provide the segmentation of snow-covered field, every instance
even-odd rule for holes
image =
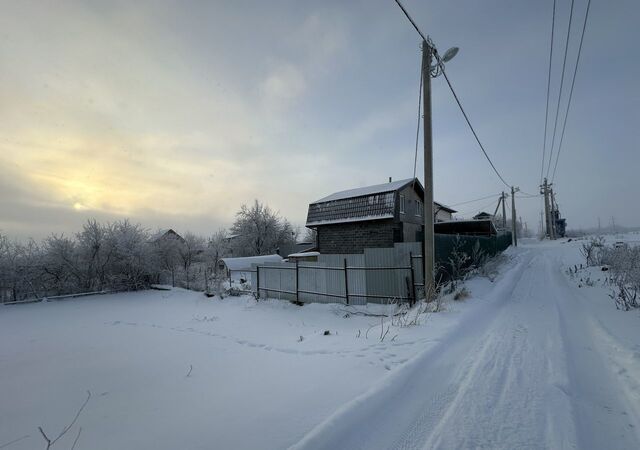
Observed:
[[[70,448],[82,428],[75,449],[233,449],[333,448],[640,448],[640,311],[617,312],[606,287],[578,287],[579,281],[566,276],[565,267],[581,262],[580,241],[524,242],[518,250],[511,249],[495,282],[479,277],[466,282],[472,296],[461,302],[450,301],[445,312],[425,316],[418,327],[392,327],[381,342],[380,318],[351,313],[340,305],[308,305],[300,307],[281,301],[257,301],[247,297],[215,300],[184,290],[153,291],[82,298],[57,302],[0,307],[0,448],[19,449],[46,448],[39,426],[52,438],[69,425],[90,391],[91,397],[74,425],[52,448]],[[371,306],[367,312],[380,314],[387,308]]]

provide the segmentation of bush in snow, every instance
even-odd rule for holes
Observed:
[[[604,238],[601,236],[591,238],[588,242],[582,244],[582,246],[580,250],[582,255],[585,257],[587,266],[601,265],[602,261],[602,254],[604,246]]]
[[[608,282],[615,288],[610,296],[615,301],[617,309],[627,310],[640,307],[637,296],[640,289],[640,247],[631,247],[626,245],[611,247],[603,247],[601,253],[601,262],[609,268]]]

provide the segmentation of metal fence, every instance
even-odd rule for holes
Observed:
[[[393,248],[379,248],[365,249],[363,254],[318,255],[318,262],[270,263],[254,265],[252,270],[242,270],[246,279],[241,290],[252,292],[259,297],[280,299],[305,303],[336,303],[355,304],[401,302],[413,303],[424,295],[424,279],[421,242],[395,244]],[[487,237],[436,235],[435,244],[435,257],[438,270],[436,278],[439,282],[447,281],[452,273],[450,256],[454,250],[469,255],[468,265],[475,263],[474,259],[483,256],[493,256],[510,245],[510,235]],[[230,275],[230,286],[236,280]]]
[[[348,304],[385,303],[392,301],[413,303],[420,294],[422,279],[421,246],[418,242],[408,244],[397,244],[394,248],[382,249],[366,249],[364,254],[347,254],[319,255],[317,262],[269,263],[254,266],[255,270],[251,271],[251,290],[260,297],[268,297],[304,303],[343,303]]]

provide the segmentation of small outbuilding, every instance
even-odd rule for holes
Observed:
[[[280,255],[275,254],[271,255],[267,255],[246,257],[237,257],[221,258],[219,265],[219,269],[230,271],[241,271],[245,270],[247,271],[252,270],[252,266],[256,264],[271,263],[282,263],[283,259]]]
[[[288,262],[317,262],[319,257],[320,253],[316,251],[309,251],[307,252],[294,253],[288,255]]]

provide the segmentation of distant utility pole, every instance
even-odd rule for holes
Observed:
[[[615,235],[616,232],[615,218],[613,215],[611,218],[612,226],[612,230]]]
[[[600,234],[601,230],[601,226],[600,217],[598,217],[598,234]]]
[[[543,238],[545,233],[544,228],[543,213],[544,212],[540,211],[540,219],[539,223],[540,237]]]
[[[512,209],[512,245],[517,248],[517,239],[516,218],[515,195],[515,193],[519,191],[519,188],[514,188],[512,185],[511,189]],[[503,208],[504,206],[504,201],[503,203]]]
[[[541,185],[542,190],[541,194],[545,195],[544,196],[544,200],[545,212],[544,210],[546,225],[546,234],[550,239],[554,238],[550,208],[549,199],[549,185],[545,177],[542,187]]]
[[[506,215],[505,198],[505,193],[503,190],[501,200],[502,198],[502,220],[503,230],[506,230]]]
[[[552,188],[549,188],[550,192],[551,212],[551,228],[553,235],[553,239],[556,239],[557,233],[556,227],[557,223],[556,219],[557,215],[556,213],[557,209],[557,206],[555,200],[555,193],[554,193]]]

